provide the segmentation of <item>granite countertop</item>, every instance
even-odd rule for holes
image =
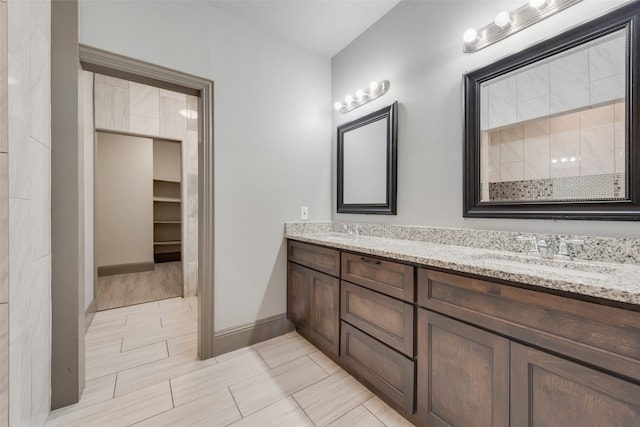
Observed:
[[[591,261],[573,261],[533,257],[520,253],[434,243],[429,242],[367,236],[333,232],[306,232],[300,233],[286,232],[285,237],[294,240],[312,243],[429,266],[505,280],[561,291],[632,304],[640,306],[640,265]]]

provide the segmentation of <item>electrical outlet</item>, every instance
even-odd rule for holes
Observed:
[[[300,219],[303,220],[308,220],[309,218],[309,208],[306,206],[301,206],[300,211]]]

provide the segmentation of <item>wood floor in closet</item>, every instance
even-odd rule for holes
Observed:
[[[198,360],[196,353],[197,337],[197,298],[175,298],[155,302],[98,312],[86,335],[86,386],[79,403],[52,412],[45,426],[90,426],[94,427],[141,426],[285,426],[382,426],[408,426],[412,425],[297,333],[292,332],[259,344],[203,361]]]
[[[99,277],[97,288],[97,307],[98,311],[182,296],[182,269],[180,261],[155,264],[154,270],[150,271]]]

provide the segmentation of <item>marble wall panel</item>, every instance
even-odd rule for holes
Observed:
[[[501,164],[506,163],[511,163],[521,161],[523,160],[523,126],[520,125],[507,128],[501,130]]]
[[[552,114],[565,112],[588,105],[590,101],[589,88],[589,58],[587,50],[582,50],[556,59],[550,63],[550,113]]]
[[[517,162],[509,163],[501,163],[501,177],[500,181],[502,182],[519,181],[524,179],[524,165],[522,160]]]
[[[552,158],[559,158],[563,156],[574,156],[579,155],[580,129],[579,113],[573,113],[571,114],[550,118],[550,154]]]
[[[517,86],[516,75],[510,77],[504,78],[490,85],[488,89],[488,112],[489,128],[494,128],[510,124],[515,123],[517,116],[516,112],[517,98]]]
[[[98,82],[97,73],[96,78],[94,94],[95,112],[94,110],[95,124],[95,128],[100,129],[111,130],[125,132],[129,130],[129,92],[127,88]]]
[[[524,151],[523,155],[524,159],[524,180],[549,178],[550,174],[550,147],[549,124],[549,119],[542,119],[524,124]]]
[[[620,74],[615,76],[596,81],[590,83],[590,101],[591,105],[595,105],[617,99],[623,99],[625,96],[625,74]]]
[[[29,72],[29,82],[31,99],[30,106],[30,135],[37,141],[47,146],[50,146],[50,129],[51,105],[48,94],[50,91],[50,59],[49,55],[50,43],[46,36],[37,24],[31,36],[31,46]]]
[[[580,172],[581,176],[589,175],[612,174],[615,172],[614,132],[614,127],[612,126],[606,126],[581,130],[580,137],[580,163],[581,167]]]
[[[625,36],[624,32],[619,32],[616,37],[605,41],[589,48],[588,52],[589,56],[589,77],[591,82],[625,74],[625,49]]]
[[[8,73],[11,77],[8,92],[8,198],[9,221],[8,225],[9,311],[9,409],[10,425],[42,425],[49,412],[50,404],[51,276],[50,236],[51,230],[50,117],[51,106],[50,93],[50,0],[8,1]]]
[[[549,62],[539,66],[529,69],[517,74],[517,121],[520,122],[548,115],[550,110],[549,77]]]
[[[0,303],[7,303],[9,295],[9,267],[8,263],[9,257],[9,233],[8,212],[9,208],[8,183],[8,153],[0,153]]]
[[[187,130],[189,131],[198,132],[198,116],[197,118],[199,108],[198,107],[198,97],[187,95],[187,111],[196,112],[195,117],[191,117],[192,113],[187,119]]]
[[[501,155],[501,140],[500,131],[496,131],[489,134],[489,149],[488,147],[489,159],[488,163],[489,165],[489,182],[496,182],[500,181]]]
[[[182,99],[177,99],[174,97],[160,96],[160,118],[159,122],[160,130],[159,134],[166,138],[184,140],[187,130],[186,117],[179,112],[186,110],[186,96],[181,94],[175,94],[178,95],[182,95]],[[170,91],[162,91],[165,93]]]
[[[128,90],[129,86],[129,82],[126,80],[100,74],[94,74],[95,84],[104,84],[117,87],[123,88]],[[128,106],[128,101],[127,104]]]
[[[9,426],[9,330],[9,310],[8,299],[9,295],[8,260],[8,161],[8,56],[7,29],[7,2],[3,0],[0,3],[0,426]]]
[[[8,303],[2,303],[0,306],[0,426],[9,426],[9,392],[8,388],[9,372],[9,338],[8,334],[9,314],[9,307]]]
[[[7,3],[0,1],[0,153],[6,153],[8,149],[7,133],[7,123],[8,117],[7,113],[8,79],[8,67],[7,63],[8,55],[6,21],[7,23]]]
[[[157,88],[133,82],[129,82],[129,131],[133,133],[151,136],[162,136],[160,133],[160,103],[159,96],[160,90]]]

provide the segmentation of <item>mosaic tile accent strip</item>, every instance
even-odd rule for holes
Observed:
[[[519,201],[526,200],[528,201],[549,200],[553,199],[553,179],[538,179],[536,180],[513,181],[505,182],[493,182],[489,183],[489,201]]]
[[[626,198],[626,174],[608,174],[566,177],[504,182],[489,182],[489,201],[539,201],[552,200],[556,201],[565,200],[601,200],[622,199]]]

